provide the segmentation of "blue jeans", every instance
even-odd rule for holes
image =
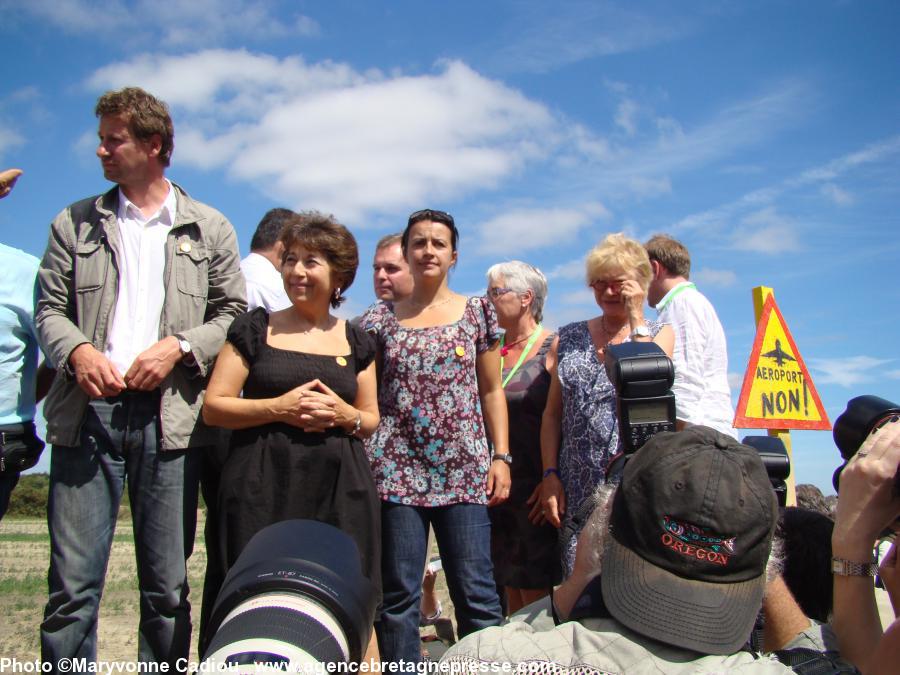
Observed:
[[[382,502],[382,547],[383,603],[380,627],[381,656],[386,661],[405,661],[415,663],[421,661],[421,646],[419,634],[421,587],[427,553],[426,549],[429,523],[433,527],[440,552],[451,599],[455,608],[459,637],[483,628],[501,624],[502,618],[490,554],[490,523],[486,506],[474,504],[459,504],[443,507],[418,507]]]
[[[115,397],[93,400],[86,411],[78,447],[54,446],[51,458],[48,521],[51,544],[48,602],[41,627],[42,660],[56,664],[62,657],[95,660],[98,610],[121,497],[126,481],[132,513],[140,602],[138,661],[168,662],[174,668],[176,660],[189,657],[191,627],[186,561],[192,552],[196,519],[200,450],[159,451],[159,393],[128,392]]]

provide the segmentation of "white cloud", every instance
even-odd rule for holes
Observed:
[[[672,192],[672,175],[705,167],[711,163],[734,155],[739,149],[753,145],[797,121],[803,104],[816,97],[805,82],[788,80],[779,83],[761,94],[744,99],[713,112],[707,119],[688,125],[668,115],[655,114],[648,104],[638,103],[641,117],[651,119],[652,123],[642,130],[630,116],[614,113],[613,125],[634,131],[634,136],[626,136],[627,143],[616,143],[585,130],[580,131],[572,147],[583,153],[586,164],[571,182],[585,189],[602,190],[604,194],[617,197],[623,194],[640,198],[654,197]]]
[[[799,242],[796,230],[796,223],[791,219],[778,213],[775,207],[770,206],[745,216],[741,221],[741,226],[733,236],[732,243],[733,249],[771,254],[793,251],[799,249]]]
[[[900,370],[892,370],[884,373],[884,377],[885,376],[890,379],[900,379]]]
[[[637,130],[637,119],[639,108],[635,101],[626,98],[618,104],[615,117],[615,123],[629,137],[634,136]]]
[[[586,286],[582,288],[564,293],[559,296],[557,304],[564,306],[574,306],[588,308],[588,311],[594,311],[594,315],[597,313],[596,304],[592,290]]]
[[[128,39],[121,42],[123,49],[134,43],[145,45],[150,43],[173,47],[183,46],[220,44],[237,37],[253,40],[288,38],[295,36],[307,37],[319,34],[319,25],[309,17],[293,12],[287,20],[279,18],[276,8],[279,3],[264,0],[170,0],[163,7],[153,0],[139,0],[135,2],[124,2],[120,0],[30,0],[22,3],[9,3],[8,9],[28,13],[67,32],[75,34],[93,34],[102,27],[105,35],[116,34],[127,35]]]
[[[820,190],[823,195],[837,205],[842,206],[853,204],[855,200],[852,194],[832,183],[827,183],[822,186]]]
[[[555,280],[580,281],[585,281],[585,262],[584,258],[580,258],[559,264],[544,273],[549,281]]]
[[[729,203],[686,216],[671,226],[674,232],[702,229],[707,232],[712,228],[721,229],[740,217],[746,210],[771,204],[783,194],[816,185],[823,186],[831,184],[838,178],[861,166],[886,160],[900,153],[900,135],[879,140],[864,147],[859,150],[837,158],[820,166],[808,169],[772,185],[754,190]],[[835,186],[836,190],[827,196],[835,200],[849,197],[852,201],[852,196]]]
[[[466,191],[489,188],[515,173],[529,160],[545,157],[559,124],[544,106],[456,61],[440,63],[434,74],[415,76],[388,76],[378,71],[358,72],[347,65],[329,62],[308,64],[298,57],[280,59],[244,51],[210,50],[179,57],[143,56],[97,70],[88,85],[97,90],[132,83],[146,87],[174,106],[177,127],[175,160],[207,169],[222,168],[234,179],[253,182],[270,195],[297,208],[318,208],[353,220],[367,212],[407,208],[411,204],[450,198]]]
[[[702,286],[711,287],[728,287],[734,285],[737,280],[737,275],[732,270],[722,269],[702,268],[691,273],[691,278]]]
[[[478,252],[483,255],[501,255],[511,256],[529,251],[540,250],[569,243],[575,240],[581,232],[599,219],[609,218],[609,211],[600,203],[591,203],[578,208],[541,208],[505,210],[499,215],[479,225],[479,237]]]
[[[744,373],[734,372],[727,372],[727,378],[729,386],[733,391],[739,392],[743,384]]]
[[[580,2],[520,4],[514,20],[505,32],[505,38],[497,41],[506,45],[498,50],[492,43],[500,68],[522,72],[548,72],[558,67],[588,59],[631,52],[678,39],[694,30],[692,21],[687,19],[684,11],[666,13],[665,6],[656,8],[650,12],[639,12],[632,9],[594,0],[584,0]]]
[[[10,151],[23,145],[25,141],[23,137],[14,131],[10,127],[4,126],[0,126],[0,158],[2,158]]]
[[[873,370],[893,361],[893,359],[881,359],[860,355],[851,357],[835,358],[811,358],[807,360],[809,367],[814,371],[813,380],[819,384],[835,384],[846,387],[850,387],[865,382],[873,381],[882,376],[883,372],[873,372]]]

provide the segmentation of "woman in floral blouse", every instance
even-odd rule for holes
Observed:
[[[498,328],[494,308],[486,298],[466,298],[448,289],[448,271],[456,263],[458,234],[452,215],[429,209],[411,214],[401,244],[415,282],[412,296],[391,306],[380,302],[365,314],[362,325],[376,336],[378,344],[380,426],[366,445],[382,504],[382,526],[384,603],[380,626],[382,655],[387,661],[420,661],[419,604],[429,525],[434,528],[461,636],[502,621],[490,556],[490,523],[486,508],[508,499],[510,483],[506,404],[499,376]],[[485,424],[493,443],[493,454],[486,439]]]

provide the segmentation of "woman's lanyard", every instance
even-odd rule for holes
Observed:
[[[505,387],[517,371],[530,351],[538,337],[542,331],[542,324],[539,323],[523,349],[518,360],[509,373],[502,381],[502,387]],[[504,362],[504,358],[501,354],[501,378],[503,372]],[[501,350],[505,343],[505,334],[501,338]]]

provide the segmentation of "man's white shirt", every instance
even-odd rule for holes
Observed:
[[[691,423],[709,426],[736,438],[737,434],[732,426],[734,414],[727,376],[727,347],[723,328],[712,305],[691,282],[681,282],[669,291],[656,306],[661,321],[672,325],[676,337],[673,358],[675,370],[675,381],[672,389],[676,399],[677,418]]]
[[[123,376],[137,356],[159,340],[161,314],[165,298],[165,246],[167,237],[174,224],[177,205],[175,191],[167,180],[169,191],[160,209],[149,218],[145,218],[140,209],[129,201],[120,188],[117,218],[120,235],[121,249],[116,261],[119,268],[119,287],[115,311],[104,353]]]
[[[272,263],[265,257],[259,254],[252,252],[243,259],[240,265],[246,281],[248,305],[248,311],[263,306],[269,313],[288,307],[291,303],[285,292],[281,275]]]

